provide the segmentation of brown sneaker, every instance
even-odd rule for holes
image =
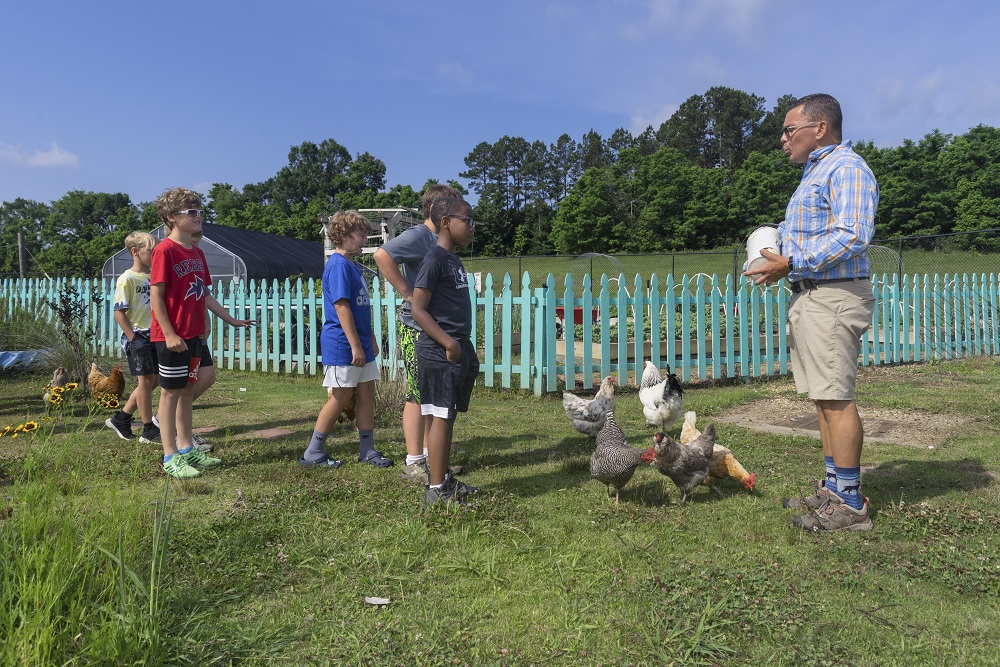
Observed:
[[[782,507],[799,511],[814,511],[820,508],[828,499],[837,505],[843,501],[835,494],[831,494],[825,486],[825,480],[814,480],[812,488],[812,493],[803,497],[787,498],[782,498]]]
[[[814,532],[843,530],[862,531],[868,531],[874,527],[868,511],[868,500],[866,496],[861,510],[855,510],[845,503],[836,494],[830,493],[831,500],[836,499],[839,503],[827,502],[815,511],[809,514],[793,517],[791,522],[797,527]]]

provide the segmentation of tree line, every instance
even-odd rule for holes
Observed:
[[[478,196],[476,237],[472,253],[491,256],[602,253],[645,253],[719,248],[742,242],[756,226],[780,222],[789,197],[801,177],[801,167],[788,162],[778,140],[785,113],[796,97],[784,95],[768,110],[762,97],[719,85],[686,100],[666,122],[635,135],[620,127],[605,138],[592,129],[578,141],[564,134],[551,143],[509,136],[476,145],[465,158],[466,169],[447,181],[466,195],[470,189]],[[870,141],[854,140],[854,148],[869,163],[881,187],[875,234],[878,238],[933,234],[1000,227],[1000,129],[980,124],[958,137],[933,130],[917,141],[909,139],[894,147],[877,147]],[[307,141],[290,149],[287,164],[268,180],[239,187],[217,182],[205,195],[208,222],[319,241],[318,217],[339,209],[418,207],[421,190],[438,179],[430,179],[418,190],[405,184],[386,189],[384,162],[367,152],[354,155],[332,138],[318,144]],[[49,204],[22,199],[0,204],[0,275],[18,272],[16,233],[23,231],[32,271],[97,276],[104,261],[120,248],[130,230],[155,228],[159,223],[152,202],[134,204],[125,194],[73,191]]]

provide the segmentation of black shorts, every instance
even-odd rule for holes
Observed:
[[[148,331],[136,331],[131,342],[123,334],[122,342],[131,376],[135,377],[158,374],[157,349],[150,340]]]
[[[421,412],[425,415],[431,415],[446,419],[454,419],[459,412],[467,412],[473,388],[478,376],[480,366],[475,348],[469,339],[460,339],[462,357],[459,362],[453,363],[447,360],[445,349],[433,341],[423,344],[418,341],[416,345],[416,353],[418,361],[418,382],[421,401]]]
[[[213,366],[213,358],[211,354],[209,345],[207,340],[203,340],[201,343],[201,367],[209,367]]]
[[[187,350],[180,352],[174,352],[169,350],[164,342],[158,340],[155,344],[157,355],[161,389],[183,389],[188,385],[196,382],[203,352],[203,342],[200,338],[185,339]]]

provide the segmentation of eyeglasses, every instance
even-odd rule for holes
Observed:
[[[476,225],[476,221],[470,216],[448,215],[444,217],[456,218],[464,220],[470,229],[474,229]]]
[[[814,122],[805,123],[797,125],[791,125],[783,127],[781,134],[790,140],[796,130],[806,127],[814,126],[818,124],[823,121],[816,121]]]
[[[186,209],[177,211],[177,214],[183,215],[187,215],[193,217],[202,217],[203,213],[203,209]]]

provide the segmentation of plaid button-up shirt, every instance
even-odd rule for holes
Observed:
[[[784,220],[778,227],[782,255],[793,258],[794,271],[788,276],[788,280],[870,277],[870,264],[867,249],[874,233],[874,218],[879,199],[878,186],[873,174],[863,159],[846,143],[821,147],[810,154],[801,182],[789,202]]]

